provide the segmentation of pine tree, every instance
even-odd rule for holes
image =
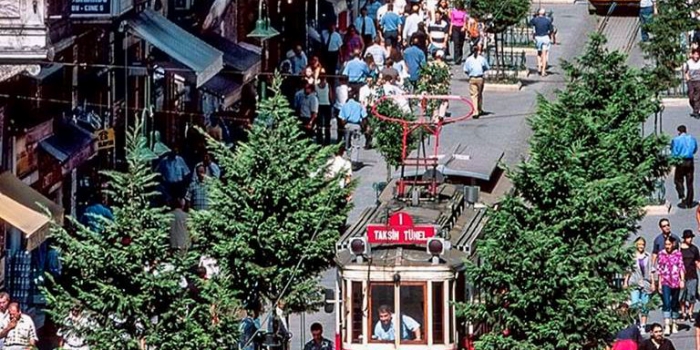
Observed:
[[[650,72],[654,78],[651,83],[658,92],[677,86],[681,83],[680,76],[676,72],[687,59],[688,48],[687,44],[687,33],[698,28],[697,20],[690,15],[700,10],[700,2],[680,0],[665,0],[657,2],[658,14],[644,27],[650,35],[649,41],[640,45],[648,58],[654,61],[654,66],[650,67]]]
[[[66,318],[70,309],[76,302],[80,302],[89,323],[72,330],[85,336],[92,349],[139,349],[141,341],[148,345],[156,345],[158,349],[222,349],[224,344],[235,344],[238,322],[235,314],[238,309],[234,290],[229,288],[227,275],[208,281],[201,281],[190,272],[202,253],[192,250],[184,256],[170,254],[168,243],[171,216],[166,208],[150,206],[155,195],[156,175],[151,168],[154,153],[147,149],[145,138],[141,136],[142,123],[140,122],[127,134],[127,156],[128,170],[124,172],[110,171],[104,172],[109,182],[108,192],[113,201],[114,222],[97,216],[103,228],[100,232],[95,232],[71,217],[70,221],[75,230],[69,231],[62,227],[54,227],[52,232],[62,256],[64,275],[44,291],[48,302],[48,311],[60,327],[67,327]],[[190,287],[183,290],[183,279],[190,282]],[[195,286],[199,293],[191,293]]]
[[[245,291],[245,298],[274,300],[283,296],[290,311],[305,311],[319,306],[313,303],[322,299],[317,277],[330,266],[340,231],[344,225],[350,206],[347,199],[353,186],[339,187],[340,174],[330,179],[326,176],[328,160],[333,155],[334,147],[321,147],[302,135],[299,121],[294,117],[286,99],[280,92],[281,78],[277,76],[272,85],[273,96],[260,101],[258,113],[271,122],[267,125],[254,125],[248,135],[248,142],[240,144],[234,152],[211,139],[209,144],[222,169],[222,180],[209,182],[210,210],[197,213],[193,218],[193,225],[202,242],[219,262],[222,270],[231,272],[236,289]]]
[[[623,321],[613,308],[627,299],[627,292],[616,287],[614,279],[632,266],[632,254],[625,244],[641,218],[646,195],[651,192],[653,179],[666,174],[669,160],[662,152],[668,140],[654,136],[642,136],[641,125],[657,107],[645,75],[625,65],[625,56],[617,52],[609,53],[604,48],[604,38],[597,35],[591,39],[584,54],[574,62],[563,65],[569,81],[554,103],[540,97],[538,112],[530,121],[533,131],[530,157],[510,173],[515,189],[514,193],[505,197],[498,210],[491,213],[477,253],[482,261],[481,265],[468,264],[468,277],[487,297],[480,303],[462,306],[462,312],[474,322],[483,322],[494,327],[476,343],[478,349],[501,350],[511,349],[540,350],[600,348],[601,342],[610,332],[623,327]]]

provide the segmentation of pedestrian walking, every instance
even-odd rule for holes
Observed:
[[[302,129],[308,137],[312,136],[319,110],[319,101],[315,91],[314,86],[310,84],[306,84],[304,88],[304,93],[299,104],[299,116],[301,123]]]
[[[646,240],[642,237],[638,237],[634,242],[636,250],[635,255],[635,262],[630,272],[626,276],[624,284],[625,288],[629,288],[631,305],[638,313],[639,329],[643,335],[646,331],[646,325],[649,309],[650,296],[657,289],[654,280],[653,267],[650,254],[646,250]]]
[[[191,238],[187,226],[189,214],[184,211],[185,205],[185,200],[182,198],[175,198],[171,202],[172,209],[170,213],[172,215],[169,232],[169,239],[171,251],[181,256],[185,256],[185,255],[191,246]]]
[[[655,323],[651,327],[651,335],[650,339],[645,340],[641,345],[640,350],[676,350],[671,340],[665,338],[661,324]]]
[[[365,84],[365,80],[370,74],[369,68],[361,56],[361,51],[358,49],[353,52],[353,58],[345,64],[342,74],[343,75],[348,77],[349,86],[355,91],[359,91],[360,87]]]
[[[70,350],[90,350],[85,334],[89,327],[93,326],[85,313],[83,312],[81,304],[77,303],[72,306],[68,316],[64,321],[64,326],[58,330],[57,335],[61,338],[59,345],[61,349]]]
[[[333,350],[334,346],[332,341],[324,337],[323,336],[323,328],[321,324],[316,322],[311,325],[310,329],[312,337],[312,339],[307,342],[304,347],[304,350]]]
[[[383,15],[379,21],[381,28],[382,28],[385,45],[389,48],[389,47],[398,48],[400,43],[399,39],[399,35],[402,31],[402,19],[394,10],[394,6],[391,2],[387,6],[387,11]]]
[[[406,66],[408,75],[408,79],[414,89],[420,76],[420,70],[422,66],[426,64],[427,60],[424,52],[419,48],[418,43],[418,38],[414,38],[411,46],[404,51],[403,56],[404,61]]]
[[[697,270],[700,265],[700,252],[697,247],[692,242],[694,235],[693,231],[689,229],[683,231],[682,239],[683,238],[680,248],[685,269],[685,287],[681,292],[680,298],[681,314],[681,320],[685,320],[689,321],[692,319],[694,307],[698,290],[698,279]]]
[[[345,133],[344,126],[342,125],[342,121],[339,117],[340,111],[349,98],[350,89],[348,85],[348,80],[347,76],[343,75],[339,79],[339,84],[335,87],[334,103],[333,107],[334,111],[334,115],[336,119],[336,130],[337,134],[336,141],[343,140]]]
[[[335,23],[330,23],[328,29],[322,32],[321,37],[324,44],[323,51],[323,64],[326,68],[327,74],[335,75],[337,72],[338,63],[340,56],[340,51],[343,44],[343,40],[340,34],[337,32]]]
[[[691,117],[700,118],[700,49],[697,48],[692,50],[690,58],[686,62],[683,67],[684,76],[687,86],[689,102],[692,109]]]
[[[185,199],[189,205],[190,208],[194,210],[207,210],[210,203],[207,188],[205,181],[207,177],[205,167],[202,165],[196,167],[196,173],[191,182],[186,192]]]
[[[448,35],[451,39],[453,43],[454,52],[453,53],[454,65],[460,65],[463,57],[464,43],[466,36],[466,23],[468,19],[467,13],[465,10],[463,1],[460,0],[455,3],[455,8],[449,12],[449,19],[450,25]]]
[[[639,17],[641,33],[641,41],[646,43],[649,39],[649,35],[645,27],[652,21],[653,17],[658,14],[658,8],[657,10],[656,0],[640,0],[639,5]]]
[[[5,319],[0,327],[0,338],[5,338],[4,347],[5,350],[24,350],[36,346],[38,339],[34,322],[30,316],[22,313],[19,303],[13,302],[9,304],[8,311],[8,318]]]
[[[537,50],[538,73],[542,76],[546,76],[546,71],[548,63],[548,57],[551,44],[551,36],[553,32],[553,27],[551,19],[546,16],[545,8],[540,8],[536,16],[530,21],[530,25],[534,27],[535,42]]]
[[[318,142],[324,145],[329,145],[331,137],[330,132],[331,128],[332,110],[333,92],[325,76],[321,76],[319,83],[315,86],[315,90],[318,100],[318,126],[316,129],[317,142]]]
[[[685,288],[685,269],[681,252],[677,248],[678,241],[674,237],[670,237],[665,240],[665,246],[663,251],[659,252],[657,264],[657,271],[659,278],[658,287],[662,294],[662,308],[664,320],[664,334],[667,335],[678,332],[677,321],[679,318],[680,305],[679,301],[680,291]]]
[[[679,200],[678,207],[685,209],[694,207],[696,203],[694,201],[694,155],[697,151],[697,142],[695,138],[687,133],[687,129],[685,125],[681,125],[677,127],[678,135],[672,139],[671,146],[671,154],[673,158],[679,161],[675,168],[674,175],[674,182]]]
[[[469,78],[470,92],[473,108],[473,118],[478,119],[483,113],[483,101],[484,79],[484,75],[490,68],[486,59],[481,55],[482,47],[479,45],[474,48],[472,53],[465,62],[464,67],[464,72]]]
[[[344,40],[342,51],[343,63],[347,62],[354,58],[354,53],[359,51],[360,53],[364,51],[365,46],[361,37],[357,32],[357,30],[354,26],[350,26],[347,30]]]
[[[365,6],[361,10],[361,14],[357,18],[355,22],[355,27],[358,31],[362,39],[365,46],[369,46],[377,35],[375,25],[374,19],[370,18],[368,14],[368,10]]]
[[[652,251],[652,266],[656,266],[658,255],[664,248],[666,239],[670,237],[674,238],[676,242],[680,242],[680,237],[672,233],[671,228],[670,221],[666,218],[660,219],[658,224],[661,231],[661,233],[655,237],[653,244]]]
[[[429,38],[430,42],[429,49],[430,54],[434,54],[436,51],[440,50],[445,51],[447,44],[447,33],[449,29],[449,25],[444,19],[441,13],[437,11],[433,13],[433,17],[428,26]]]
[[[617,333],[612,346],[612,350],[637,350],[639,346],[643,341],[643,339],[640,331],[636,324],[631,320],[629,305],[622,303],[618,308],[617,312],[620,318],[628,322],[628,326]]]

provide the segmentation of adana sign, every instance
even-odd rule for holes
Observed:
[[[435,225],[415,225],[411,216],[403,212],[399,212],[390,216],[387,224],[383,225],[379,224],[371,224],[367,226],[367,239],[369,244],[395,244],[399,245],[418,244],[425,244],[429,238],[435,237],[437,231]]]

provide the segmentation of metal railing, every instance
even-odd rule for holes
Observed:
[[[678,84],[675,86],[665,90],[660,93],[661,97],[674,98],[684,98],[688,96],[687,85],[684,80],[682,71],[678,70],[676,72],[676,76],[678,80]]]

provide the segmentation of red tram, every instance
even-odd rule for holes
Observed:
[[[460,320],[455,313],[455,302],[471,302],[475,291],[465,279],[464,273],[466,261],[477,259],[475,245],[486,221],[486,208],[475,204],[479,191],[479,186],[471,186],[479,179],[486,181],[490,180],[503,151],[493,152],[479,147],[463,147],[460,143],[449,148],[451,154],[439,154],[439,135],[443,125],[468,119],[471,113],[463,117],[446,118],[433,112],[424,112],[430,100],[443,100],[432,105],[446,106],[448,100],[471,104],[467,99],[455,96],[405,96],[401,98],[418,99],[423,108],[415,122],[395,121],[403,124],[404,136],[402,162],[399,174],[379,195],[376,206],[366,209],[361,216],[342,236],[337,244],[335,260],[338,270],[336,293],[339,306],[336,313],[336,347],[343,350],[422,349],[451,350],[468,347],[466,339],[471,335],[467,320]],[[406,134],[419,132],[420,145],[413,151],[407,149]],[[433,146],[433,154],[426,154],[426,142]],[[374,116],[391,121],[395,120],[377,114],[375,109]]]

